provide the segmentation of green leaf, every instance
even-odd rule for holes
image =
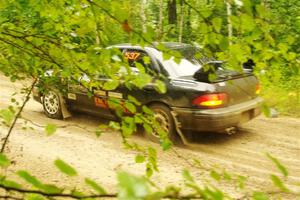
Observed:
[[[104,130],[108,128],[108,125],[102,124],[100,125],[99,125],[95,131],[96,136],[99,137],[100,137],[103,131]]]
[[[269,106],[265,104],[263,104],[262,108],[263,112],[266,117],[270,117],[271,115],[271,111]]]
[[[205,9],[201,9],[201,13],[204,18],[207,18],[212,15],[212,11],[207,7]]]
[[[214,170],[213,169],[210,173],[210,176],[217,181],[220,181],[221,179],[221,177],[219,173],[218,173]]]
[[[7,125],[11,125],[10,124],[14,118],[14,112],[10,109],[4,109],[0,110],[0,118],[1,118],[3,119],[5,124]]]
[[[217,79],[217,75],[214,73],[209,73],[208,77],[209,81],[213,82],[214,81]]]
[[[140,112],[139,114],[135,114],[134,116],[134,120],[136,124],[142,124],[144,122],[144,118]]]
[[[222,200],[224,199],[224,195],[222,191],[221,192],[218,188],[212,187],[213,188],[205,187],[203,191],[202,192],[203,197],[204,195],[204,199]]]
[[[1,181],[2,184],[7,187],[18,188],[19,189],[23,187],[18,183],[14,181],[10,180],[7,180],[5,179]]]
[[[272,156],[272,155],[268,153],[266,154],[269,159],[273,162],[282,174],[286,177],[288,176],[288,172],[286,168],[279,162],[279,160]]]
[[[102,132],[103,131],[99,128],[98,127],[95,131],[96,136],[99,137],[101,136]]]
[[[153,115],[153,111],[146,106],[143,106],[142,109],[144,113],[151,115]]]
[[[0,154],[0,166],[2,167],[6,167],[10,165],[10,160],[6,157],[7,156],[1,153]]]
[[[131,126],[130,126],[126,124],[122,124],[121,128],[122,132],[122,134],[124,137],[128,137],[133,134],[133,130],[134,131]]]
[[[252,31],[255,27],[255,23],[252,17],[246,14],[242,14],[240,17],[241,22],[241,26],[244,31]]]
[[[56,131],[57,130],[57,126],[53,124],[47,124],[46,128],[45,126],[45,131],[49,137],[50,136],[53,135]]]
[[[63,161],[59,159],[57,159],[56,161],[55,159],[55,164],[58,169],[63,173],[69,176],[76,176],[77,174],[76,170],[68,164]]]
[[[290,191],[288,189],[279,177],[275,175],[271,175],[271,179],[274,185],[278,187],[280,189],[285,192],[286,192]]]
[[[156,171],[158,171],[157,164],[157,153],[156,149],[152,148],[153,147],[148,147],[148,158],[149,162],[153,167]]]
[[[41,189],[43,185],[38,179],[31,175],[26,171],[22,170],[18,171],[17,174],[27,182],[36,187],[37,188]]]
[[[219,44],[220,49],[223,51],[227,50],[229,46],[229,41],[227,37],[221,37]]]
[[[163,139],[161,143],[161,146],[165,152],[166,151],[169,150],[172,146],[173,143],[172,143],[168,137],[167,137]]]
[[[143,123],[143,127],[145,130],[147,134],[152,134],[153,132],[153,128],[147,123]]]
[[[141,163],[145,162],[145,157],[144,156],[139,154],[140,155],[136,155],[135,160],[136,163]]]
[[[185,180],[187,180],[189,182],[194,182],[194,180],[189,171],[187,170],[183,170],[182,174]]]
[[[225,171],[223,171],[223,175],[222,173],[224,180],[231,181],[232,179],[231,175],[227,172]]]
[[[138,106],[142,105],[141,104],[136,98],[130,95],[127,96],[129,97],[127,97],[129,101],[133,103]]]
[[[247,179],[247,177],[239,175],[237,180],[238,186],[240,189],[244,189],[245,187],[245,183]]]
[[[253,200],[268,200],[269,199],[265,193],[259,192],[254,192],[252,196],[253,198]]]
[[[135,113],[136,112],[136,108],[134,104],[127,101],[126,101],[124,105],[127,110],[131,113]]]
[[[222,19],[218,17],[214,18],[213,17],[212,22],[213,26],[216,31],[216,32],[220,32],[222,24]]]
[[[72,189],[72,195],[78,197],[76,198],[82,199],[82,198],[84,195],[84,193],[78,190],[74,189],[73,191]]]
[[[157,80],[155,81],[156,85],[156,89],[157,87],[158,92],[164,94],[162,93],[166,93],[167,89],[164,82],[160,81],[161,80]]]
[[[102,187],[94,181],[88,178],[85,178],[85,183],[95,190],[97,192],[100,194],[106,194],[106,191],[102,188],[104,187]]]
[[[168,60],[172,58],[172,55],[166,52],[163,53],[163,58],[164,60]]]
[[[27,194],[24,199],[25,200],[46,200],[46,198],[41,195],[37,194]]]
[[[147,177],[151,177],[153,174],[153,169],[150,163],[147,163],[146,168],[146,175]]]
[[[46,193],[51,194],[56,193],[60,193],[63,191],[54,185],[50,185],[41,183],[37,178],[31,175],[26,171],[21,170],[16,173],[27,182],[34,186],[35,187],[45,192]],[[14,185],[18,183],[10,182],[9,183]]]
[[[115,130],[120,130],[121,128],[119,123],[117,122],[110,121],[109,123],[109,127]]]
[[[103,89],[106,90],[115,90],[119,85],[119,81],[115,80],[111,80],[106,82],[105,82],[103,86]]]
[[[43,185],[42,186],[42,190],[47,193],[50,194],[57,194],[62,192],[62,189],[61,189],[54,185],[49,184],[45,184]]]
[[[121,128],[123,136],[127,137],[131,135],[132,135],[132,134],[136,129],[136,125],[134,121],[134,118],[132,117],[124,117],[123,119]]]
[[[141,177],[137,177],[133,175],[131,175],[125,172],[119,172],[118,175],[118,198],[121,199],[133,200],[144,199],[150,194],[150,190],[148,185],[146,179]]]
[[[148,84],[152,81],[152,77],[150,75],[146,74],[144,74],[140,73],[139,75],[135,77],[135,78],[132,82],[133,84],[139,88],[142,88]]]

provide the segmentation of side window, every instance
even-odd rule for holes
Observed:
[[[131,68],[138,68],[136,69],[140,70],[141,66],[146,70],[144,71],[150,71],[151,69],[151,60],[149,56],[148,56],[146,52],[139,50],[129,49],[125,49],[123,52],[124,56]]]

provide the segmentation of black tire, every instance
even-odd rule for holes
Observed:
[[[58,92],[51,90],[47,91],[43,96],[42,102],[43,106],[45,115],[50,118],[57,119],[63,119],[63,117],[62,112],[60,99],[59,94]]]
[[[153,104],[148,107],[154,112],[155,117],[157,117],[157,120],[164,126],[164,123],[166,123],[165,126],[165,130],[166,130],[168,138],[172,141],[173,144],[178,144],[180,143],[180,139],[177,133],[175,125],[174,120],[171,113],[169,108],[165,105],[161,104]],[[159,134],[154,133],[152,134],[145,131],[144,132],[144,136],[150,140],[156,143],[160,143],[160,139],[158,135]],[[163,126],[162,128],[164,129],[164,127]]]

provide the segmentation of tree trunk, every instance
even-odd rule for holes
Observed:
[[[158,40],[161,40],[163,36],[163,30],[164,32],[163,27],[163,22],[164,18],[163,13],[164,5],[164,1],[162,0],[160,0],[159,11],[159,16],[158,31]]]
[[[147,30],[147,26],[146,25],[147,21],[146,12],[147,0],[141,0],[141,13],[140,13],[142,25],[142,30],[144,34]]]
[[[233,32],[232,23],[230,18],[232,14],[232,7],[228,0],[225,0],[225,2],[227,10],[227,22],[228,34],[229,44],[230,46],[232,44],[231,39],[232,41]]]
[[[177,21],[177,7],[176,0],[169,0],[168,3],[168,10],[169,24],[173,24],[175,25]]]
[[[191,20],[191,7],[187,7],[187,14],[186,18],[185,22],[186,20],[186,24],[185,29],[188,31],[185,31],[183,38],[187,38],[189,41],[192,35],[192,31]]]
[[[183,0],[180,0],[180,13],[179,28],[179,36],[178,40],[181,44],[183,35],[184,23],[184,16],[185,12],[184,11],[184,7]]]

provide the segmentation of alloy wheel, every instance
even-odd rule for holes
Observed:
[[[52,115],[57,114],[55,113],[59,112],[59,97],[55,92],[51,91],[50,91],[46,94],[45,94],[44,98],[43,102],[44,100],[44,107],[47,112]]]

